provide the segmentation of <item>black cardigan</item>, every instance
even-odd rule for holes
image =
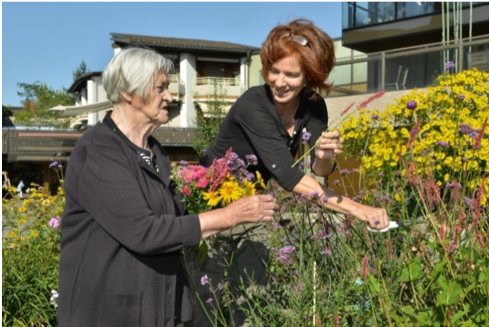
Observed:
[[[78,326],[82,327],[109,326],[173,326],[176,321],[187,321],[191,319],[191,294],[184,274],[179,249],[198,245],[201,237],[198,215],[182,216],[183,204],[170,188],[170,161],[156,139],[150,137],[150,145],[158,160],[159,174],[138,155],[133,144],[105,121],[90,129],[77,143],[70,158],[65,179],[66,205],[62,221],[62,235],[59,284],[59,326]]]

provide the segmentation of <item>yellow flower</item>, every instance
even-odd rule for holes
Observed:
[[[26,212],[27,210],[28,209],[24,207],[20,207],[18,210],[19,213]]]
[[[35,230],[31,230],[30,233],[33,237],[39,237],[40,234],[39,231]]]
[[[234,178],[229,179],[231,180],[226,180],[219,189],[219,192],[221,196],[224,205],[226,205],[234,201],[238,200],[241,196],[242,194],[239,185],[234,179]]]
[[[219,192],[204,192],[203,195],[203,199],[208,201],[207,204],[212,207],[216,207],[221,199]]]
[[[259,185],[265,190],[267,188],[261,175],[259,171],[257,169],[256,174],[256,175]]]
[[[243,194],[244,197],[246,197],[254,195],[256,192],[254,185],[254,184],[246,179],[244,179],[243,183],[245,188]]]

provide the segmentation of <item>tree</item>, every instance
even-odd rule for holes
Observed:
[[[2,104],[2,120],[8,119],[12,116],[12,112],[10,108],[10,106],[3,106]]]
[[[58,90],[54,90],[45,83],[37,81],[31,84],[25,83],[18,83],[18,86],[23,90],[16,93],[20,96],[24,98],[23,102],[23,110],[15,114],[15,121],[20,123],[31,124],[35,123],[38,124],[44,123],[53,124],[56,120],[58,113],[47,110],[58,105],[63,105],[67,106],[75,104],[75,98],[71,95],[67,93],[66,89]]]
[[[225,111],[226,103],[224,99],[225,93],[221,83],[214,79],[214,85],[213,94],[208,96],[208,98],[206,102],[208,110],[205,116],[203,110],[199,107],[196,108],[197,114],[196,123],[198,128],[192,146],[199,156],[203,155],[206,148],[207,150],[217,135],[226,113]]]
[[[80,77],[88,73],[89,71],[89,69],[85,61],[83,59],[82,61],[78,67],[77,68],[77,69],[72,72],[73,76],[73,81],[75,81]]]

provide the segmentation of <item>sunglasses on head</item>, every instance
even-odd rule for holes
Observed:
[[[291,36],[293,41],[302,46],[307,46],[308,44],[308,40],[305,38],[301,36],[292,34],[291,32],[286,32],[283,34],[286,38],[287,37]]]

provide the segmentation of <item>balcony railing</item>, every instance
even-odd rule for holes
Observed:
[[[237,78],[233,78],[213,77],[197,77],[195,81],[195,85],[213,85],[217,83],[223,86],[240,86],[240,80]]]
[[[398,21],[402,19],[406,19],[440,13],[442,4],[439,2],[343,2],[342,12],[343,18],[343,30],[352,29],[390,22]],[[470,2],[462,2],[462,7],[466,8],[470,7]],[[484,2],[472,2],[473,7],[479,4],[484,4]],[[451,9],[454,4],[450,4]]]
[[[241,85],[240,79],[237,77],[233,78],[213,77],[199,77],[194,80],[193,93],[194,98],[199,99],[204,99],[215,94],[224,95],[228,99],[235,99],[244,93],[245,87]]]
[[[377,92],[383,90],[397,90],[428,87],[435,84],[437,76],[444,73],[446,60],[456,63],[456,71],[475,68],[482,70],[489,71],[488,57],[489,53],[489,34],[471,39],[465,39],[445,45],[440,43],[396,50],[360,55],[349,57],[337,58],[337,64],[327,80],[334,83],[334,88],[330,95],[337,96]]]
[[[169,85],[169,90],[175,100],[179,101],[181,97],[185,94],[185,86],[184,84],[180,82],[179,75],[177,74],[169,74],[168,76],[170,84]]]

